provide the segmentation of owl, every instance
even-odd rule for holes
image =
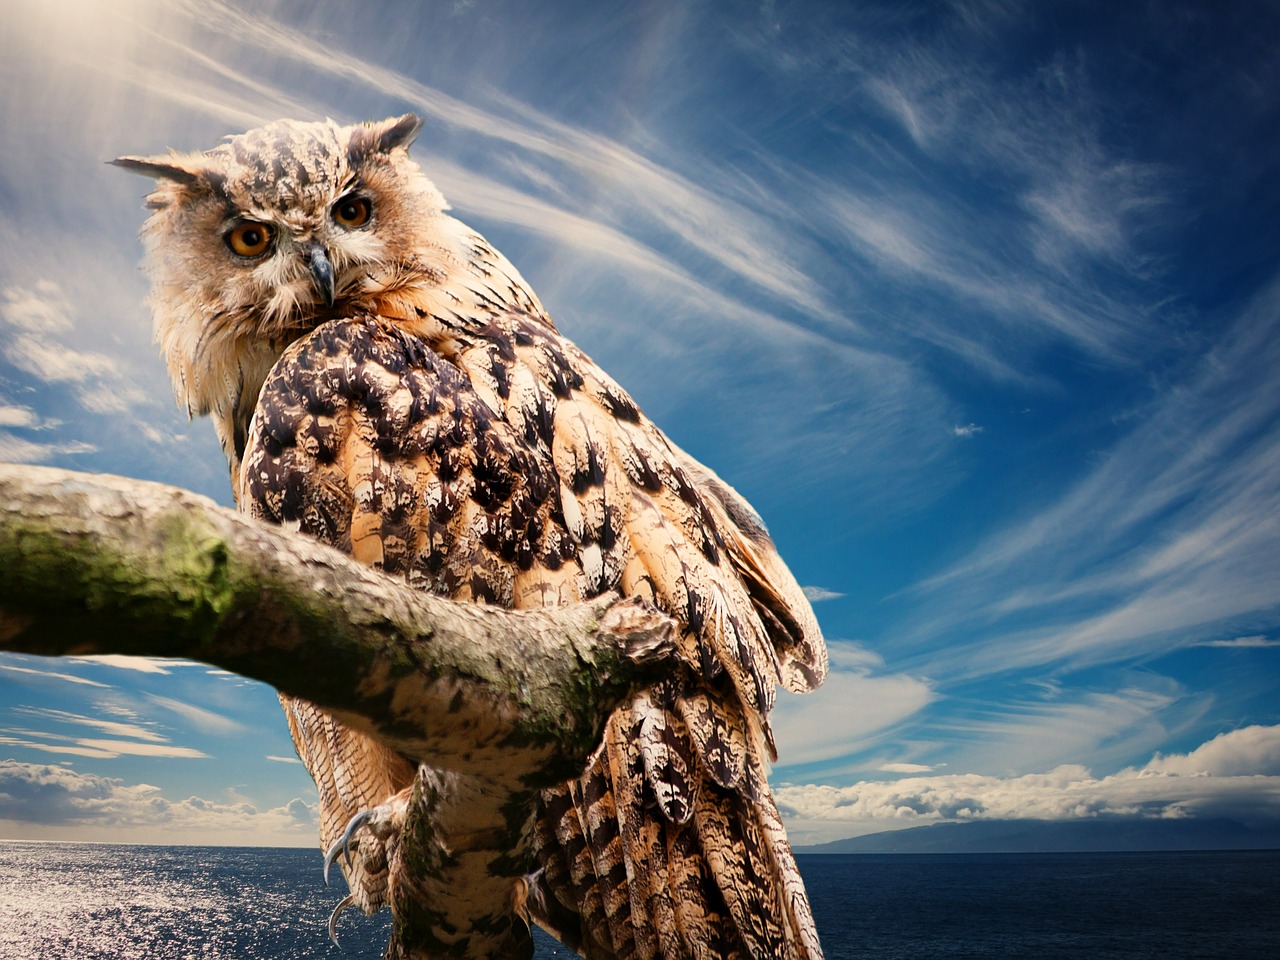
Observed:
[[[422,123],[412,114],[371,124],[279,121],[234,137],[205,152],[121,158],[114,163],[156,179],[143,232],[156,335],[181,404],[214,421],[240,511],[324,541],[415,587],[461,602],[521,610],[573,603],[611,591],[643,599],[674,618],[683,664],[615,710],[585,770],[515,810],[500,801],[484,778],[434,768],[429,757],[404,756],[302,700],[280,697],[298,752],[319,787],[321,846],[346,874],[350,903],[368,912],[389,906],[396,921],[388,956],[528,957],[532,954],[531,920],[589,958],[810,958],[822,956],[810,909],[765,773],[775,753],[768,717],[778,686],[805,692],[826,673],[826,649],[811,609],[754,510],[731,487],[664,436],[617,383],[563,335],[514,265],[458,219],[407,151]]]

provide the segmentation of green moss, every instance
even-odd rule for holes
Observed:
[[[227,544],[212,526],[200,518],[174,512],[138,530],[149,542],[107,539],[94,532],[61,528],[41,518],[8,518],[0,527],[0,604],[12,612],[33,614],[48,621],[47,653],[82,647],[88,643],[122,653],[196,655],[157,647],[186,646],[210,642],[227,612],[243,600],[247,585],[230,577]],[[59,627],[66,635],[60,643],[54,633]]]

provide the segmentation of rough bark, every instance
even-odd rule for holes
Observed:
[[[653,609],[614,597],[548,611],[517,612],[457,603],[427,595],[301,535],[255,522],[192,493],[154,483],[30,466],[0,465],[0,650],[50,656],[112,654],[189,658],[222,667],[320,705],[351,725],[438,767],[500,778],[516,793],[562,781],[578,773],[597,744],[608,714],[631,692],[673,668],[673,624]]]

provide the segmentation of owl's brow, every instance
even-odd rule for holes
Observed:
[[[198,179],[208,190],[218,198],[224,200],[229,200],[229,193],[227,187],[227,177],[225,173],[212,167],[205,167],[197,171]]]

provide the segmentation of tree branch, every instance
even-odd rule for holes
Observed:
[[[674,623],[650,607],[613,597],[542,611],[516,612],[443,600],[408,586],[306,537],[253,521],[195,494],[153,483],[39,467],[0,465],[0,650],[52,656],[110,653],[195,659],[248,676],[321,706],[348,724],[437,767],[506,778],[514,790],[549,786],[577,775],[596,746],[609,713],[633,691],[672,669]]]

